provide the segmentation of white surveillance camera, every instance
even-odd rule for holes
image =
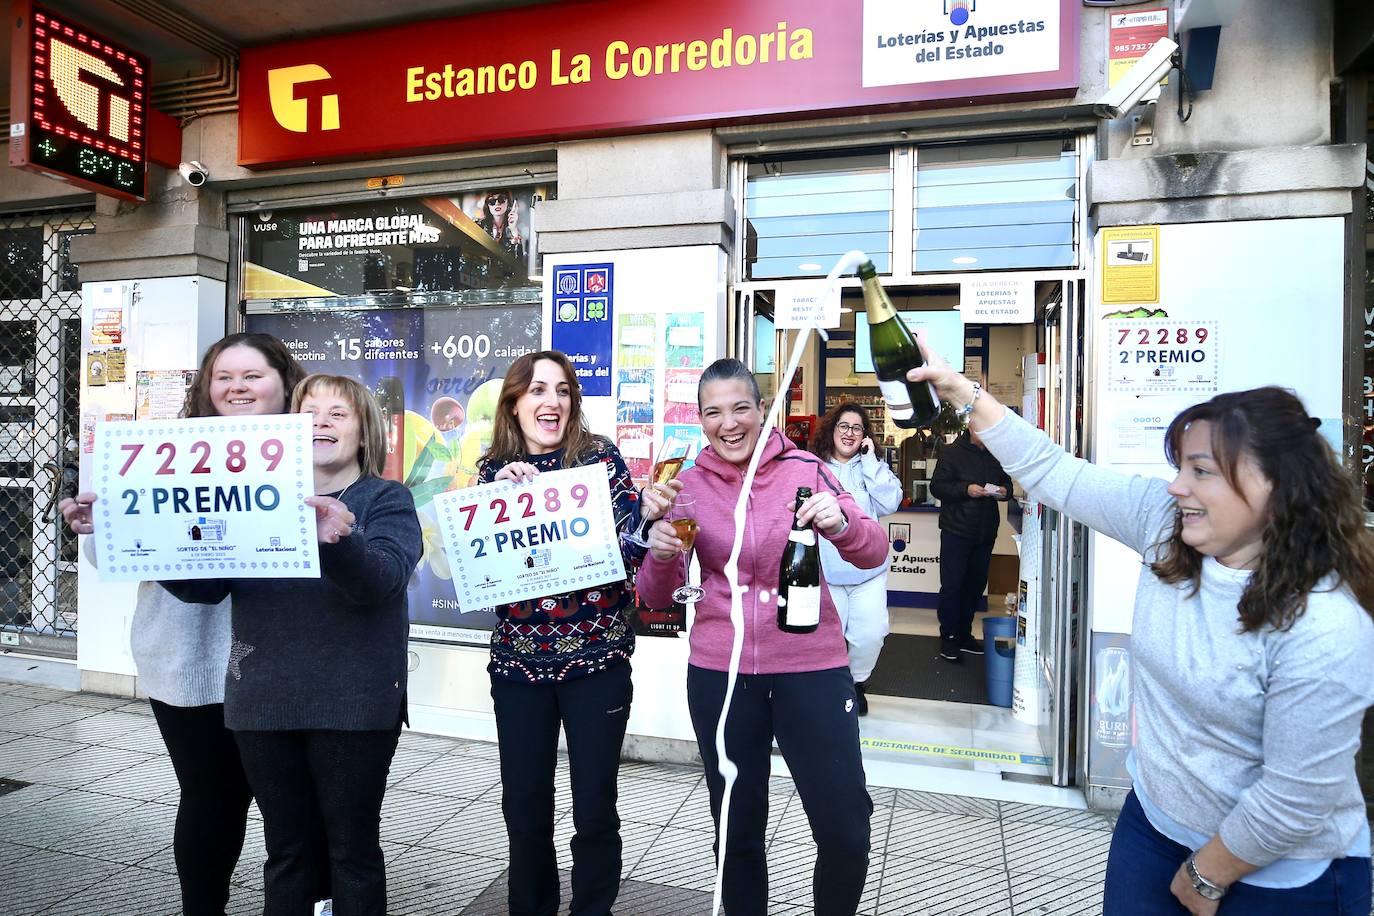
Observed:
[[[1093,115],[1106,120],[1116,119],[1133,108],[1154,90],[1158,90],[1160,82],[1174,66],[1174,54],[1178,47],[1177,43],[1166,37],[1158,40],[1092,107]]]
[[[180,164],[179,171],[185,181],[193,187],[199,187],[205,184],[209,177],[207,169],[199,161],[191,160]]]

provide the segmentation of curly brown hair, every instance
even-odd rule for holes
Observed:
[[[864,407],[856,402],[843,401],[830,409],[823,417],[812,434],[809,444],[809,450],[823,460],[830,461],[834,453],[834,430],[842,415],[846,413],[854,413],[859,416],[865,438],[872,438],[872,425],[868,414]]]
[[[229,334],[206,349],[193,382],[188,390],[181,416],[188,418],[211,417],[218,416],[209,394],[215,362],[223,351],[236,346],[248,346],[260,352],[271,368],[277,372],[281,381],[285,399],[280,412],[287,412],[287,401],[306,373],[280,339],[272,335],[259,332]]]
[[[494,420],[491,446],[479,461],[479,466],[495,460],[503,464],[526,459],[528,455],[519,425],[514,415],[516,402],[531,386],[536,362],[546,360],[555,363],[568,381],[570,390],[570,407],[561,446],[564,450],[562,461],[565,468],[577,466],[579,460],[596,448],[599,437],[591,433],[582,410],[582,394],[574,369],[564,353],[550,350],[524,354],[515,360],[503,379]]]
[[[1353,478],[1346,473],[1298,398],[1288,390],[1272,386],[1220,395],[1183,411],[1172,422],[1165,435],[1166,456],[1173,467],[1180,467],[1182,439],[1190,425],[1205,421],[1211,425],[1211,451],[1226,482],[1238,493],[1238,466],[1244,456],[1253,461],[1272,486],[1268,510],[1270,520],[1263,533],[1259,561],[1237,605],[1243,633],[1269,627],[1285,631],[1306,611],[1307,597],[1329,573],[1335,573],[1338,584],[1349,588],[1360,605],[1374,618],[1374,534],[1365,528],[1360,494]],[[1195,593],[1200,583],[1202,555],[1183,542],[1181,514],[1150,569],[1166,583],[1189,582]]]

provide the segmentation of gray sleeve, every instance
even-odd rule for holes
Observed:
[[[860,456],[860,469],[867,487],[869,505],[861,507],[875,520],[896,511],[903,496],[901,483],[885,461],[877,458],[875,454]]]
[[[1292,631],[1282,636],[1282,645],[1273,663],[1265,697],[1262,742],[1263,763],[1258,779],[1240,793],[1239,802],[1222,821],[1218,834],[1229,851],[1250,864],[1261,868],[1287,855],[1326,828],[1331,814],[1349,793],[1352,761],[1360,745],[1362,720],[1371,698],[1368,694],[1368,662],[1372,649],[1367,620],[1346,627],[1333,621],[1351,622],[1351,615],[1329,606],[1307,610],[1333,622],[1318,636]]]
[[[1143,554],[1171,527],[1175,508],[1164,480],[1109,471],[1067,453],[1040,431],[1008,409],[998,423],[978,434],[1009,475],[1021,484],[1030,497]]]

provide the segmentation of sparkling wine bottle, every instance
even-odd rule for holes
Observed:
[[[871,354],[880,389],[887,406],[887,415],[900,428],[917,428],[931,426],[941,407],[934,387],[927,382],[913,383],[906,380],[907,371],[924,365],[924,360],[915,337],[904,324],[878,279],[876,269],[871,261],[866,261],[858,267],[858,274],[863,282],[863,293],[870,334]]]
[[[787,544],[782,556],[779,573],[777,621],[779,629],[785,632],[802,634],[816,631],[819,622],[821,598],[820,561],[815,532],[810,523],[800,523],[795,514]],[[809,487],[799,487],[796,492],[797,508],[812,495]]]

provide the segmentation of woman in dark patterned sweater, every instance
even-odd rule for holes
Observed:
[[[621,843],[616,805],[618,765],[632,697],[630,658],[635,640],[626,618],[632,590],[625,582],[514,603],[496,608],[501,620],[492,637],[490,672],[500,751],[503,813],[509,835],[509,912],[514,916],[542,916],[558,912],[560,891],[554,844],[554,777],[560,723],[566,733],[572,782],[574,824],[571,914],[575,916],[602,916],[611,912],[621,877]],[[505,377],[498,402],[492,444],[480,463],[479,482],[529,481],[542,472],[600,463],[605,467],[615,520],[627,569],[642,560],[642,552],[624,539],[641,517],[636,492],[620,454],[610,442],[589,432],[581,408],[581,392],[572,367],[562,352],[544,351],[519,357]],[[655,499],[645,511],[657,517],[667,501]]]

